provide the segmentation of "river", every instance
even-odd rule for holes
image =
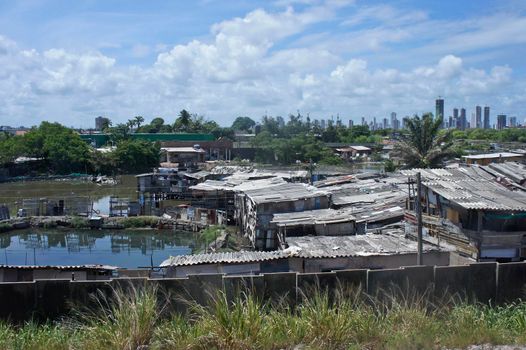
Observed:
[[[109,200],[110,196],[114,196],[136,200],[137,198],[137,185],[135,176],[131,175],[117,176],[118,183],[115,185],[101,185],[91,182],[83,180],[71,180],[27,181],[0,183],[0,204],[7,204],[12,215],[15,215],[18,205],[16,204],[24,199],[52,198],[59,199],[67,199],[83,197],[88,197],[93,203],[93,208],[103,214],[108,214],[109,208]]]
[[[127,268],[147,267],[152,265],[157,266],[170,256],[189,254],[194,250],[196,238],[195,234],[165,230],[130,230],[114,231],[100,230],[96,231],[68,229],[60,230],[45,230],[30,229],[0,234],[0,264],[17,265],[67,265],[104,264]]]

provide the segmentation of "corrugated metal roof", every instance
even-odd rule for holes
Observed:
[[[198,254],[188,255],[172,256],[160,264],[161,267],[176,266],[184,266],[204,264],[235,263],[245,263],[267,261],[279,259],[287,257],[288,255],[282,251],[273,251],[269,252],[259,251],[241,251],[239,252],[226,252],[216,253]]]
[[[309,198],[328,196],[328,192],[319,190],[318,188],[302,183],[283,183],[267,187],[242,190],[253,202],[258,204],[265,203],[292,201]]]
[[[364,234],[366,235],[344,236],[315,236],[293,237],[286,238],[286,241],[289,246],[285,251],[290,251],[295,256],[303,258],[330,258],[360,256],[392,255],[417,252],[417,242],[406,238],[404,236],[391,234]],[[424,244],[424,251],[438,250],[438,248],[428,244]]]
[[[472,155],[462,156],[462,158],[471,159],[485,159],[506,158],[514,158],[523,156],[522,154],[506,152],[501,152],[499,153],[494,153],[484,154]]]
[[[365,234],[367,235],[343,236],[318,236],[290,237],[286,239],[289,246],[287,249],[267,252],[259,251],[248,251],[189,255],[173,256],[161,263],[159,267],[168,267],[187,266],[205,264],[229,264],[262,262],[292,257],[307,258],[331,258],[361,256],[390,255],[413,253],[417,253],[417,243],[401,235],[389,234]],[[424,243],[424,251],[440,250],[437,247]]]
[[[456,169],[414,169],[402,171],[403,175],[414,176],[417,172],[421,173],[423,185],[429,188],[439,195],[452,202],[467,209],[484,210],[513,211],[526,211],[526,193],[514,191],[510,190],[496,181],[495,177],[485,171],[481,167],[476,166],[472,167],[463,167]]]
[[[312,210],[300,212],[286,213],[274,214],[271,222],[281,227],[288,227],[300,225],[330,224],[331,223],[351,222],[357,220],[352,214],[352,209],[342,209],[338,210],[332,209],[321,209],[319,210]]]

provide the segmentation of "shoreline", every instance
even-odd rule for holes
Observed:
[[[210,226],[196,222],[179,221],[174,219],[169,219],[162,217],[150,216],[112,217],[102,217],[101,221],[93,221],[86,217],[76,216],[35,216],[23,218],[14,218],[0,221],[0,234],[17,230],[32,228],[47,229],[60,229],[105,230],[157,230],[174,229],[179,231],[192,232],[199,232]]]

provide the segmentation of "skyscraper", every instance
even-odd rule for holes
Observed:
[[[502,129],[506,128],[506,115],[500,114],[501,115],[497,115],[497,128],[498,130],[502,130]]]
[[[436,111],[435,116],[436,118],[440,117],[444,118],[444,98],[443,100],[440,96],[436,101]],[[442,122],[442,127],[444,126]]]
[[[460,111],[460,128],[461,130],[465,130],[467,126],[466,112],[465,108],[461,108]]]
[[[481,106],[476,106],[476,128],[482,128],[482,110]]]
[[[484,129],[488,129],[491,128],[490,123],[490,108],[489,106],[485,106],[484,109]]]
[[[348,126],[350,128],[352,128],[354,125],[354,121],[351,119],[349,119]]]
[[[509,118],[509,126],[512,128],[517,127],[517,118],[514,116]]]

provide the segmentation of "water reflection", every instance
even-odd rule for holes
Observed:
[[[195,238],[193,234],[170,231],[79,231],[27,230],[8,234],[0,235],[0,246],[4,251],[4,256],[0,256],[0,263],[15,265],[33,264],[46,265],[110,264],[122,267],[133,268],[141,266],[149,266],[153,263],[155,267],[170,255],[190,254],[194,246]]]

